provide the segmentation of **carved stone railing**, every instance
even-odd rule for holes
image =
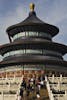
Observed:
[[[50,88],[49,82],[46,75],[45,78],[45,79],[48,92],[50,100],[54,100],[54,98],[52,92]]]

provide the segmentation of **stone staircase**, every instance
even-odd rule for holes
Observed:
[[[49,100],[48,92],[47,89],[41,89],[40,92],[40,97],[41,98],[37,99],[36,94],[36,92],[31,92],[29,96],[30,97],[25,97],[24,100]]]
[[[51,77],[47,77],[47,82],[45,79],[46,83],[45,82],[46,87],[44,89],[43,87],[40,91],[40,97],[41,98],[37,99],[36,95],[36,91],[32,92],[31,91],[29,97],[24,97],[26,98],[22,100],[66,100],[67,100],[67,77],[60,77],[62,76],[58,77],[54,77],[54,75]],[[20,88],[20,85],[22,81],[22,77],[17,77],[14,79],[15,78],[11,78],[5,79],[7,78],[1,78],[0,81],[0,100],[17,100],[17,92]],[[47,84],[48,82],[48,85]],[[47,87],[48,86],[48,89]]]
[[[17,77],[14,79],[15,78],[11,78],[5,79],[7,78],[1,78],[0,81],[0,100],[18,100],[17,97],[17,92],[20,88],[21,80],[22,82],[22,77],[20,78],[21,77]],[[40,91],[40,99],[39,100],[44,100],[49,100],[48,92],[46,88],[42,89]],[[24,97],[26,98],[22,100],[37,100],[39,99],[37,99],[36,95],[36,91],[30,93],[29,97]],[[19,82],[19,80],[20,80],[20,81]]]

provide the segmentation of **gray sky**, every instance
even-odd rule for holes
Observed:
[[[35,9],[38,17],[45,22],[50,23],[48,24],[52,24],[58,27],[59,27],[60,32],[59,33],[58,35],[53,38],[53,41],[67,45],[67,0],[0,0],[0,45],[4,44],[9,42],[8,37],[6,33],[6,29],[7,27],[20,22],[24,20],[28,15],[29,11],[29,5],[31,2],[35,3]],[[63,57],[66,59],[67,61],[67,55]]]

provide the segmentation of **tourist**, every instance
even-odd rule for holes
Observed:
[[[40,96],[39,89],[37,85],[36,90],[36,96],[39,100]]]
[[[34,85],[35,81],[34,83],[34,78],[32,78],[31,77],[30,82],[31,91],[34,91]]]
[[[20,98],[20,100],[22,100],[23,96],[23,91],[24,93],[22,86],[20,89],[20,94],[19,92]]]
[[[24,78],[23,79],[21,84],[21,88],[22,86],[25,90],[26,88],[26,82]]]
[[[27,92],[27,96],[29,96],[30,92],[30,84],[28,82],[26,90]]]

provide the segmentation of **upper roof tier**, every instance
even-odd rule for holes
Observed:
[[[17,24],[11,26],[7,28],[6,33],[7,31],[8,35],[13,37],[13,35],[14,35],[21,32],[27,31],[31,31],[36,32],[34,31],[39,32],[43,32],[51,34],[52,37],[56,35],[59,31],[59,29],[55,26],[49,24],[42,21],[36,16],[36,12],[34,10],[35,5],[34,4],[30,4],[30,9],[29,16],[23,21]]]

